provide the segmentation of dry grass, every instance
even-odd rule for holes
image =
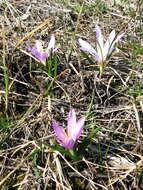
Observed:
[[[100,0],[80,0],[76,1],[68,0],[50,0],[46,1],[42,0],[0,0],[0,99],[0,189],[3,190],[74,190],[94,190],[98,189],[115,190],[137,190],[143,188],[143,170],[142,172],[143,159],[142,140],[143,142],[142,127],[143,121],[142,117],[143,113],[143,76],[142,21],[142,0],[112,0],[108,1]],[[94,127],[100,129],[93,138],[90,145],[86,148],[81,159],[74,161],[67,156],[56,150],[51,149],[48,145],[53,145],[55,141],[51,124],[51,119],[55,119],[64,124],[66,123],[66,117],[70,107],[75,107],[78,116],[87,115],[87,119],[84,132],[78,143],[80,144]],[[118,32],[126,32],[124,40],[118,44],[118,52],[114,53],[101,78],[100,76],[97,65],[88,61],[80,52],[77,40],[80,37],[94,44],[96,43],[94,26],[99,23],[106,37],[113,28]],[[37,39],[41,39],[45,44],[49,41],[49,37],[54,32],[56,39],[58,62],[58,76],[54,79],[47,74],[43,68],[27,55],[25,41],[29,41],[33,42]],[[51,95],[44,95],[46,80],[54,81],[54,84]]]

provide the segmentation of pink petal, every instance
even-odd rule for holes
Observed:
[[[67,126],[68,136],[72,136],[73,133],[75,129],[76,125],[76,114],[74,109],[70,109],[68,116],[68,125]]]
[[[66,148],[71,149],[74,147],[75,141],[73,139],[69,138],[68,138],[64,140],[66,141],[64,142],[62,142],[61,145]]]
[[[79,138],[83,130],[85,119],[85,117],[83,117],[79,119],[76,125],[75,136],[73,139],[75,138],[75,140]]]
[[[79,43],[81,47],[81,50],[86,51],[92,55],[96,57],[97,61],[99,58],[99,57],[97,53],[93,47],[87,42],[81,39],[78,39]]]
[[[42,44],[38,39],[33,47],[27,42],[26,44],[29,51],[31,51],[31,54],[36,57],[39,61],[45,61],[48,56],[49,58],[49,53],[48,52],[44,52],[43,49]]]
[[[55,132],[56,137],[58,142],[61,142],[65,140],[65,138],[68,138],[67,135],[62,127],[54,120],[52,120],[52,125]]]
[[[40,52],[36,50],[32,49],[31,51],[32,55],[34,55],[37,59],[41,61],[45,61],[46,59],[49,55],[49,53],[47,52]]]
[[[68,137],[63,128],[54,120],[52,120],[52,125],[55,132],[56,138],[59,143],[64,147],[69,149],[73,148],[73,147],[75,143],[75,142],[72,138]]]
[[[53,49],[54,49],[55,45],[55,37],[53,33],[51,36],[51,37],[50,41],[48,45],[48,49],[47,47],[48,50]]]

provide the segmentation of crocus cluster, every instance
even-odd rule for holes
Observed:
[[[110,33],[108,38],[104,44],[104,39],[100,28],[97,24],[96,26],[96,38],[97,42],[96,46],[96,50],[87,42],[81,39],[81,38],[78,40],[81,47],[81,50],[85,51],[89,53],[93,56],[94,56],[97,61],[99,65],[101,73],[103,70],[105,65],[108,58],[111,54],[113,51],[116,43],[123,37],[124,33],[120,34],[121,35],[116,35],[115,30],[111,30],[113,31]]]
[[[28,50],[29,50],[34,57],[35,57],[45,65],[46,58],[47,59],[50,55],[51,51],[54,52],[55,52],[56,48],[55,47],[55,38],[54,34],[52,34],[50,40],[50,41],[47,48],[44,50],[42,44],[42,42],[38,40],[36,40],[36,42],[34,46],[32,46],[27,43]]]
[[[83,130],[84,123],[85,121],[85,117],[81,117],[77,122],[76,119],[76,114],[74,109],[71,109],[69,112],[67,122],[68,122],[67,125],[67,132],[65,132],[64,128],[59,125],[55,120],[52,120],[52,125],[55,133],[56,139],[62,146],[68,149],[72,149],[74,146],[76,141],[80,136]]]
[[[100,73],[102,73],[109,57],[113,51],[115,47],[115,44],[123,37],[124,33],[120,34],[121,35],[116,35],[115,30],[114,30],[110,33],[108,38],[104,44],[104,39],[100,28],[97,24],[96,26],[96,38],[97,42],[96,46],[96,50],[86,41],[81,39],[81,38],[78,40],[82,50],[87,52],[94,56],[98,63],[100,68]],[[85,121],[85,117],[81,117],[77,122],[76,120],[76,116],[75,111],[76,110],[72,109],[69,112],[67,122],[67,131],[65,132],[64,128],[59,125],[56,120],[52,120],[52,124],[55,134],[57,141],[64,147],[68,149],[72,150],[76,142],[76,141],[80,136],[83,130],[84,123]],[[55,38],[54,34],[52,34],[47,48],[44,51],[42,44],[39,40],[37,40],[34,46],[27,44],[28,49],[31,53],[34,56],[45,65],[46,63],[46,59],[50,56],[51,52],[55,52],[56,51],[55,44]]]

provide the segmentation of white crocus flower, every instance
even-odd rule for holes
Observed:
[[[124,33],[121,34],[117,36],[114,29],[109,36],[105,43],[104,44],[104,39],[100,28],[97,24],[96,27],[96,37],[97,41],[96,50],[87,42],[83,40],[80,37],[79,40],[78,40],[81,47],[81,50],[85,51],[89,53],[93,56],[94,56],[96,60],[97,60],[100,67],[100,72],[102,73],[106,64],[107,61],[109,57],[113,51],[116,43],[123,37]]]

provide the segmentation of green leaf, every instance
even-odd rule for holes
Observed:
[[[132,44],[134,43],[130,44],[133,49],[135,52],[136,53],[142,55],[143,55],[143,48],[138,44],[134,44],[136,43]]]
[[[91,59],[87,53],[81,50],[81,53],[83,56],[84,57],[90,62],[88,63],[95,64],[95,62]]]
[[[78,149],[77,154],[82,155],[85,151],[85,150],[91,143],[93,137],[96,136],[97,132],[101,130],[101,128],[95,128],[97,129],[93,129],[89,134],[87,137],[87,139],[86,137],[80,145],[79,145]]]

